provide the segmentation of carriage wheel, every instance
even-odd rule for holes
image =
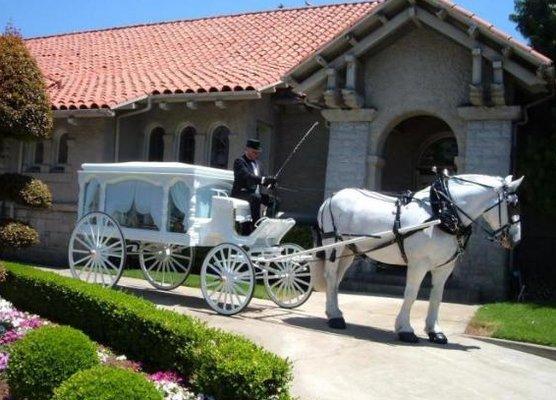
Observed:
[[[141,268],[145,276],[151,285],[158,289],[165,290],[172,290],[182,285],[187,278],[190,272],[194,257],[194,248],[172,244],[148,243],[141,246],[139,250],[139,259]]]
[[[218,313],[226,315],[232,315],[237,313],[244,309],[250,301],[253,295],[255,284],[255,275],[254,268],[248,255],[243,249],[236,245],[226,243],[214,247],[207,255],[204,260],[201,271],[201,289],[204,297],[210,307]]]
[[[306,261],[298,261],[300,260],[290,259],[277,262],[273,262],[266,265],[264,279],[265,288],[268,295],[277,305],[283,308],[292,308],[299,307],[307,301],[311,294],[313,286],[309,263]],[[281,255],[292,255],[304,250],[301,246],[294,244],[283,244]]]
[[[121,230],[117,222],[108,215],[101,212],[91,212],[78,221],[70,238],[68,250],[68,258],[72,275],[76,278],[89,283],[98,283],[108,287],[116,285],[122,273],[126,256],[125,241]]]

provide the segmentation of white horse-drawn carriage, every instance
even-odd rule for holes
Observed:
[[[245,201],[229,197],[233,181],[233,171],[176,163],[158,163],[130,162],[115,164],[84,164],[79,172],[79,187],[78,220],[70,239],[68,253],[70,267],[74,277],[89,282],[111,286],[116,285],[122,274],[128,255],[136,255],[145,278],[157,289],[170,290],[182,285],[192,269],[195,247],[212,247],[204,259],[200,273],[202,293],[209,306],[219,313],[230,315],[241,311],[251,300],[257,279],[263,280],[268,296],[279,306],[289,308],[297,307],[307,300],[312,290],[312,281],[306,257],[291,257],[273,261],[275,257],[292,255],[304,250],[296,244],[280,244],[283,237],[295,224],[294,219],[277,219],[263,218],[257,222],[255,230],[248,236],[238,234],[236,227],[250,219],[250,205]]]
[[[295,220],[263,218],[255,223],[256,229],[249,235],[241,235],[236,228],[250,219],[249,203],[229,196],[234,177],[231,171],[177,163],[154,163],[132,162],[117,164],[85,164],[79,174],[79,219],[71,236],[68,250],[70,267],[75,278],[112,287],[116,285],[123,271],[127,255],[137,255],[145,277],[155,288],[169,290],[183,284],[192,268],[195,247],[211,247],[204,259],[200,273],[202,294],[210,307],[221,314],[232,315],[244,309],[252,298],[257,279],[262,280],[268,295],[279,306],[289,308],[300,306],[309,298],[314,287],[327,292],[326,313],[332,328],[344,328],[345,324],[337,300],[339,283],[356,255],[363,255],[377,261],[408,266],[404,303],[396,321],[396,328],[401,340],[413,342],[417,340],[409,321],[409,313],[424,275],[430,270],[434,282],[426,329],[431,341],[439,344],[448,342],[437,323],[439,306],[445,282],[463,251],[474,224],[507,249],[520,241],[520,226],[516,192],[522,180],[478,175],[443,176],[438,178],[442,184],[439,190],[433,188],[457,228],[452,232],[439,219],[428,188],[417,193],[406,201],[359,189],[345,189],[325,201],[318,212],[319,237],[324,245],[306,250],[295,244],[280,244],[283,237],[295,224]]]

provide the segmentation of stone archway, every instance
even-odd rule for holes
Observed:
[[[430,184],[433,177],[432,166],[449,170],[451,174],[457,171],[456,160],[458,153],[458,145],[456,137],[450,127],[445,122],[438,118],[430,116],[415,116],[404,120],[395,126],[389,133],[384,145],[383,154],[385,163],[382,172],[382,191],[397,192],[407,190],[418,190]]]

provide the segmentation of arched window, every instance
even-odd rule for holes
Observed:
[[[179,136],[178,161],[185,163],[193,164],[195,159],[195,138],[196,132],[195,128],[189,126],[182,130]]]
[[[68,160],[68,137],[67,133],[63,133],[58,139],[57,150],[57,163],[62,165],[67,164]]]
[[[163,128],[158,127],[153,129],[150,133],[149,140],[148,154],[147,161],[163,161],[164,155],[164,136],[165,132]]]
[[[212,167],[225,169],[228,165],[229,149],[229,139],[230,131],[227,127],[223,126],[218,126],[212,133],[211,149],[210,166]]]

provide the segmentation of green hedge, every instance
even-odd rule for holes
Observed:
[[[219,400],[232,399],[258,400],[273,398],[288,399],[288,385],[292,378],[290,363],[239,336],[208,327],[197,319],[164,310],[157,309],[152,303],[129,294],[105,288],[14,263],[6,263],[7,274],[5,281],[0,283],[0,293],[17,307],[63,324],[68,324],[85,332],[93,339],[152,367],[159,369],[173,369],[190,378],[193,388],[200,392],[212,395]]]
[[[118,400],[122,399],[129,400],[163,400],[163,396],[156,388],[153,383],[147,380],[142,374],[128,370],[114,367],[104,366],[100,366],[85,370],[77,373],[63,383],[60,387],[55,390],[53,400]]]
[[[16,399],[24,399],[47,400],[51,398],[55,388],[78,371],[88,369],[99,364],[96,345],[83,333],[73,328],[65,326],[46,326],[30,332],[22,339],[14,343],[10,348],[10,358],[7,371],[7,375],[11,393]]]
[[[52,195],[47,185],[38,179],[29,176],[13,173],[6,173],[4,174],[0,174],[0,198],[4,200],[11,201],[15,203],[29,207],[38,208],[49,208],[52,204]]]

